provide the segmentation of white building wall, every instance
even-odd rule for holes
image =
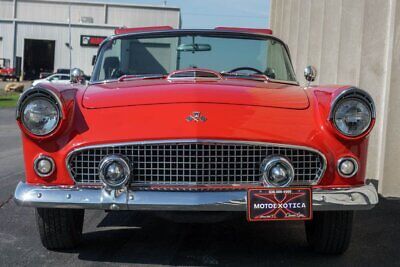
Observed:
[[[4,23],[0,22],[0,36],[2,39],[2,51],[0,51],[0,57],[3,58],[7,58],[11,59],[12,58],[13,50],[13,43],[11,37],[12,39],[13,33],[13,23],[9,22]]]
[[[0,18],[9,19],[11,19],[13,16],[13,1],[11,0],[5,0],[7,1],[2,1],[0,4]]]
[[[160,9],[138,8],[134,10],[129,10],[122,6],[110,6],[108,9],[108,15],[107,20],[109,24],[122,25],[129,27],[132,25],[148,26],[161,25],[170,25],[175,27],[173,28],[179,28],[179,23],[175,14],[169,10]]]
[[[271,17],[270,26],[275,35],[287,42],[292,53],[292,57],[298,79],[304,84],[303,71],[305,66],[312,65],[318,69],[318,76],[315,84],[348,84],[355,85],[369,92],[375,100],[377,108],[377,118],[375,127],[371,134],[367,168],[367,178],[379,179],[379,191],[386,196],[400,196],[400,165],[397,161],[400,157],[400,148],[397,144],[400,137],[400,75],[399,57],[400,49],[400,2],[395,0],[271,0]]]
[[[69,50],[65,44],[69,42],[68,26],[50,25],[22,24],[18,24],[17,45],[17,55],[24,56],[24,40],[27,39],[55,40],[55,50],[54,67],[55,69],[62,68],[69,68]],[[73,27],[71,31],[72,55],[72,67],[80,67],[86,74],[90,74],[92,70],[92,66],[91,63],[93,55],[95,55],[97,51],[97,47],[80,47],[80,35],[92,35],[107,36],[112,35],[114,31],[113,29],[109,29]]]
[[[149,6],[122,4],[81,2],[76,0],[65,1],[51,0],[0,0],[0,34],[3,50],[0,55],[11,60],[13,65],[14,56],[24,57],[24,39],[32,39],[55,40],[55,55],[54,68],[69,68],[69,51],[65,44],[68,43],[68,32],[69,6],[71,6],[71,21],[72,29],[71,33],[72,55],[72,67],[80,67],[86,74],[90,74],[92,70],[91,62],[92,56],[96,54],[97,47],[80,47],[80,35],[108,36],[113,34],[116,27],[138,27],[168,25],[176,28],[180,28],[180,12],[178,8],[158,6]],[[81,17],[89,17],[93,18],[93,23],[81,23]],[[14,33],[16,37],[16,42],[14,42]]]

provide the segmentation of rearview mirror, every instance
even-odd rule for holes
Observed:
[[[193,43],[195,44],[180,44],[177,49],[177,51],[186,52],[190,52],[207,51],[211,51],[211,45],[207,44],[199,44]]]

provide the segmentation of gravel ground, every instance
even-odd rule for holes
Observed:
[[[0,90],[3,90],[5,88],[6,84],[10,83],[14,83],[15,82],[5,81],[0,81]],[[24,85],[24,89],[28,89],[31,86],[32,82],[33,81],[24,81],[22,82]]]
[[[99,211],[90,211],[85,214],[84,240],[82,246],[77,250],[62,252],[49,252],[41,246],[35,224],[34,209],[17,207],[11,199],[16,184],[24,176],[22,153],[19,132],[15,123],[13,109],[0,109],[0,266],[78,266],[121,265],[154,266],[166,265],[201,266],[217,266],[221,265],[240,266],[400,266],[398,241],[400,240],[400,199],[382,199],[380,204],[371,211],[361,211],[356,214],[352,243],[348,252],[341,256],[328,256],[315,254],[307,247],[302,223],[247,223],[242,213],[225,222],[208,224],[182,224],[166,221],[143,213],[127,212],[106,213]]]

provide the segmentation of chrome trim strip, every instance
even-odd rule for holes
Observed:
[[[333,111],[337,103],[344,97],[348,94],[350,94],[353,92],[358,93],[363,95],[368,99],[370,103],[367,103],[369,107],[370,105],[371,110],[371,115],[372,119],[375,119],[376,117],[376,108],[375,103],[373,99],[368,92],[356,87],[350,87],[344,90],[340,93],[335,98],[332,102],[330,107],[329,120],[331,120],[332,121],[334,116]],[[363,99],[361,99],[365,101],[367,100]]]
[[[279,83],[286,83],[295,85],[299,85],[299,82],[297,81],[296,74],[294,69],[290,51],[288,45],[276,36],[268,34],[249,32],[244,31],[242,32],[226,30],[206,29],[173,29],[171,30],[163,30],[143,32],[134,32],[121,34],[117,35],[113,35],[106,38],[100,45],[97,52],[97,56],[99,56],[103,46],[108,42],[118,38],[126,38],[130,37],[141,38],[152,38],[160,36],[162,37],[177,36],[191,34],[214,34],[220,36],[236,37],[249,38],[271,39],[276,41],[280,43],[285,49],[289,58],[295,81],[288,81],[272,80]],[[91,79],[88,84],[102,83],[102,81],[93,81],[92,79],[97,66],[97,61],[92,72]]]
[[[299,86],[299,82],[297,81],[291,81],[281,80],[269,78],[266,80],[261,80],[265,82],[270,82],[281,83],[286,84]],[[197,80],[211,80],[209,81],[221,80],[218,78],[206,78],[200,79],[199,77],[190,79],[189,79],[185,77],[181,78],[171,78],[167,80],[186,80],[190,81]],[[88,82],[88,85],[104,84],[116,82],[121,82],[117,79],[105,79],[107,80],[98,81]],[[139,80],[143,79],[142,77],[141,79],[137,79]],[[127,80],[129,79],[125,80],[123,81],[129,81]]]
[[[317,185],[324,175],[327,168],[327,161],[325,156],[323,153],[316,149],[308,147],[296,145],[292,145],[277,143],[273,143],[253,141],[233,140],[204,139],[170,139],[168,140],[157,140],[141,141],[131,142],[115,143],[111,143],[79,147],[74,149],[68,153],[65,163],[70,177],[74,182],[76,182],[72,174],[70,167],[68,163],[72,155],[77,152],[88,149],[108,147],[113,147],[129,145],[140,145],[153,144],[184,143],[208,143],[213,144],[217,143],[226,144],[237,144],[258,145],[269,146],[290,148],[307,150],[318,154],[322,157],[323,161],[323,165],[321,174],[319,178],[315,182],[309,185]]]
[[[55,100],[58,106],[59,115],[59,119],[58,123],[64,116],[63,112],[63,108],[62,103],[60,99],[56,94],[56,93],[49,89],[40,87],[33,86],[24,91],[20,96],[17,102],[16,107],[16,119],[19,119],[20,117],[21,110],[20,109],[24,99],[26,95],[27,95],[33,91],[35,90],[40,91],[45,91],[45,92],[50,94]]]
[[[267,81],[271,82],[282,83],[286,84],[299,86],[299,82],[297,81],[291,81],[281,80],[269,78],[268,79]]]
[[[17,186],[14,196],[14,201],[20,206],[40,207],[51,208],[74,208],[108,210],[181,210],[204,211],[245,211],[247,207],[247,190],[235,191],[210,191],[202,192],[194,191],[186,192],[172,191],[168,192],[162,191],[139,191],[123,190],[119,191],[109,190],[102,188],[93,188],[70,186],[45,186],[33,185],[21,182]],[[363,210],[373,208],[379,201],[377,192],[373,184],[349,188],[313,189],[313,210],[319,211],[330,210]]]
[[[116,155],[109,155],[105,157],[104,157],[100,163],[99,166],[99,175],[100,179],[105,186],[109,188],[113,188],[116,189],[125,187],[125,186],[129,181],[131,173],[131,166],[128,159],[123,158],[122,156]],[[122,180],[118,183],[113,184],[108,181],[107,180],[106,175],[103,173],[106,171],[105,168],[108,168],[109,164],[113,162],[118,162],[122,167],[123,165],[124,176]]]
[[[292,183],[294,179],[294,172],[295,172],[292,164],[285,157],[279,156],[273,156],[271,157],[267,157],[261,164],[262,177],[262,181],[265,186],[274,187],[286,187]],[[282,165],[286,165],[286,168],[289,169],[288,174],[289,172],[289,177],[285,183],[281,185],[275,185],[270,181],[269,180],[270,177],[268,177],[270,172],[272,168],[276,163],[280,163]]]

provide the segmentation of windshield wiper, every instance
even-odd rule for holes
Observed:
[[[221,72],[220,71],[221,75],[231,77],[248,79],[260,81],[267,81],[271,79],[267,76],[263,74],[246,74],[235,72],[223,72],[225,71]]]
[[[128,80],[134,80],[141,79],[139,80],[146,79],[160,79],[166,77],[165,75],[161,74],[137,74],[133,75],[127,74],[128,75],[123,75],[118,78],[117,81],[120,82]]]

